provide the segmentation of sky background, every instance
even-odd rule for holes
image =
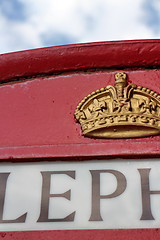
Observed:
[[[0,0],[0,53],[10,52],[36,48],[61,45],[78,43],[89,42],[109,41],[116,40],[147,39],[155,39],[160,38],[160,0]]]

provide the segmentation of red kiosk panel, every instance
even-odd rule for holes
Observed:
[[[60,162],[61,164],[73,161],[73,164],[86,162],[91,163],[92,161],[107,162],[119,160],[128,163],[132,158],[136,162],[146,161],[150,162],[159,161],[160,151],[159,118],[159,101],[160,87],[159,83],[160,75],[160,61],[159,57],[160,53],[160,40],[142,40],[140,41],[130,41],[110,42],[83,44],[38,49],[14,53],[6,54],[0,56],[0,107],[1,111],[0,120],[0,152],[1,166],[7,164],[24,164],[49,162],[54,163]],[[95,109],[96,101],[93,109],[90,103],[92,96],[99,101],[105,99],[103,94],[108,94],[106,99],[107,105],[111,95],[110,90],[106,89],[107,86],[115,86],[117,92],[121,88],[116,88],[115,77],[116,73],[125,73],[127,77],[127,84],[133,88],[128,99],[135,98],[131,102],[136,110],[136,101],[138,102],[141,109],[141,122],[135,120],[136,112],[128,108],[127,119],[133,120],[131,126],[137,121],[137,126],[142,125],[150,130],[154,124],[154,132],[156,127],[156,133],[149,136],[135,137],[117,137],[105,138],[103,130],[99,125],[94,134],[101,134],[96,137],[89,137],[83,133],[83,126],[81,127],[75,116],[75,112],[79,103],[84,99],[84,111],[88,118],[84,124],[88,124],[90,120],[90,116]],[[131,239],[158,239],[160,236],[160,232],[159,228],[144,229],[97,229],[74,229],[67,230],[62,228],[62,230],[24,231],[5,231],[0,232],[0,238],[5,239],[65,239]],[[125,112],[129,101],[120,102],[119,108],[114,108],[112,112],[117,111],[116,119],[121,117],[119,113],[125,105]],[[111,131],[116,132],[117,128],[112,126],[112,116],[108,116]],[[127,125],[122,124],[125,120],[121,118],[119,122],[123,129],[126,127],[128,132],[130,131]],[[101,106],[103,114],[107,109],[106,105]],[[158,191],[150,190],[150,194],[159,194]],[[141,95],[146,99],[145,102],[141,102]],[[143,117],[144,111],[148,113],[147,118]],[[140,171],[141,181],[145,180]],[[1,193],[1,205],[4,200]],[[142,88],[136,88],[135,86],[142,86]],[[119,99],[120,93],[116,93]],[[81,118],[82,126],[84,119]],[[4,223],[0,224],[2,228]],[[97,105],[97,110],[100,105]],[[3,188],[1,183],[2,193]],[[121,131],[124,132],[120,126]]]

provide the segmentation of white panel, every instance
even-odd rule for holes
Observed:
[[[145,187],[141,182],[140,172],[143,168],[146,177],[150,168],[149,179],[150,191],[160,191],[160,163],[159,159],[134,160],[121,160],[114,160],[75,162],[52,162],[12,164],[0,164],[0,179],[2,179],[2,173],[10,173],[7,180],[5,195],[1,193],[5,182],[0,180],[0,191],[1,203],[4,198],[4,205],[0,204],[0,211],[1,215],[0,224],[0,231],[35,230],[74,229],[108,229],[131,228],[159,228],[160,224],[160,192],[148,192]],[[45,199],[49,198],[49,207],[48,218],[51,221],[37,222],[40,216],[42,191],[43,185],[41,172],[48,171],[71,171],[75,172],[75,179],[66,174],[50,174],[50,181],[51,185],[49,190],[50,194],[61,194],[71,189],[70,201],[61,196],[55,197],[47,195]],[[91,215],[97,211],[98,203],[92,212],[92,202],[96,201],[92,195],[92,187],[95,191],[96,186],[92,184],[93,179],[90,170],[101,170],[104,172],[100,174],[100,195],[98,195],[100,204],[100,214],[102,219],[94,221],[95,216],[91,219]],[[123,193],[118,196],[107,198],[108,195],[113,193],[118,187],[125,187],[122,181],[117,181],[116,177],[113,173],[105,172],[107,170],[118,171],[126,181],[127,185]],[[146,193],[145,202],[150,199],[150,216],[142,201],[141,189]],[[69,222],[59,222],[53,221],[50,219],[62,219],[66,217],[75,211],[75,216],[73,220]],[[14,220],[25,213],[27,213],[25,222],[19,223],[8,223],[3,220]],[[141,220],[142,216],[142,212],[147,215],[145,220]],[[106,199],[101,199],[102,195],[106,195]]]

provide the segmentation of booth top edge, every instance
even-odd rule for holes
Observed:
[[[68,72],[84,71],[88,70],[109,69],[124,69],[141,68],[145,69],[160,68],[160,39],[150,39],[148,40],[139,40],[117,41],[102,42],[84,43],[79,44],[65,45],[35,49],[10,53],[2,54],[0,56],[0,83],[4,83],[12,81],[16,81],[22,79],[26,79],[42,75],[44,76],[51,75]]]

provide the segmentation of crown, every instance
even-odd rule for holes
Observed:
[[[100,89],[93,92],[83,99],[77,107],[75,113],[75,117],[81,125],[83,134],[88,137],[103,138],[125,138],[142,137],[160,134],[160,95],[153,91],[149,89],[138,86],[134,84],[127,85],[127,76],[124,72],[120,72],[115,74],[115,83],[114,87],[109,85],[109,86]]]

